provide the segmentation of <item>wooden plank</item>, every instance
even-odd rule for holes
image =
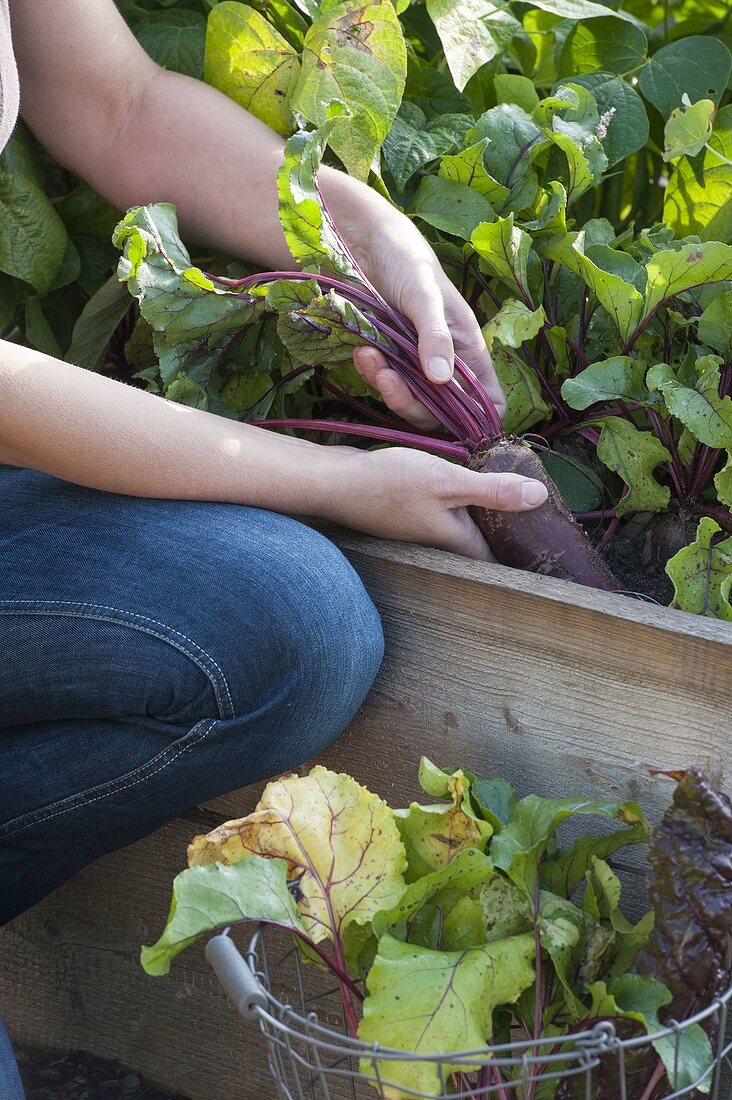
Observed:
[[[598,795],[639,798],[656,818],[668,799],[668,784],[645,776],[635,762],[680,766],[695,762],[732,787],[731,703],[732,627],[654,606],[431,551],[336,532],[335,537],[362,576],[383,615],[388,653],[372,694],[346,734],[320,758],[325,765],[351,773],[397,806],[417,796],[416,767],[423,752],[439,763],[459,763],[484,774],[506,774],[520,790],[562,795],[577,790]],[[82,1048],[116,1059],[194,1100],[267,1100],[274,1095],[263,1046],[224,1002],[198,948],[185,952],[167,979],[148,979],[138,965],[139,944],[152,941],[164,922],[173,874],[184,865],[186,841],[225,818],[250,812],[262,786],[230,794],[177,820],[146,840],[101,861],[0,933],[0,1006],[17,1041],[59,1049]]]

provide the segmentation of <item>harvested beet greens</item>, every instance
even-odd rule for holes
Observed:
[[[420,433],[399,421],[378,415],[376,425],[314,419],[271,418],[257,422],[263,427],[337,432],[418,448],[469,464],[475,469],[515,471],[544,483],[549,499],[530,516],[474,509],[473,516],[500,562],[610,591],[622,587],[602,563],[567,508],[543,463],[530,447],[505,438],[498,411],[476,376],[458,356],[455,362],[456,379],[438,387],[426,378],[419,363],[416,332],[411,322],[385,301],[367,278],[338,232],[317,187],[317,171],[333,121],[312,133],[298,133],[289,139],[278,181],[281,220],[289,249],[303,270],[259,273],[236,280],[209,275],[194,267],[178,236],[174,209],[166,203],[132,209],[116,229],[115,243],[124,250],[118,273],[139,301],[143,318],[153,327],[162,380],[170,384],[184,365],[188,380],[195,378],[198,359],[210,378],[212,346],[220,348],[220,359],[241,341],[248,326],[268,312],[276,315],[278,336],[299,365],[285,379],[313,367],[341,366],[359,344],[376,346],[443,428],[444,436]],[[350,401],[369,416],[369,407]]]
[[[254,813],[195,838],[189,848],[189,868],[176,877],[168,922],[157,944],[142,949],[142,964],[150,975],[166,974],[175,955],[214,930],[240,921],[267,922],[292,930],[307,957],[331,971],[337,980],[349,1032],[367,1042],[423,1054],[464,1050],[521,1037],[528,1042],[551,1036],[550,1052],[559,1055],[571,1049],[573,1035],[607,1019],[621,1038],[642,1037],[646,1042],[625,1055],[626,1093],[621,1092],[619,1058],[609,1053],[595,1070],[593,1100],[655,1100],[677,1089],[694,1096],[708,1091],[716,1036],[693,1022],[680,1031],[678,1047],[661,1029],[672,1017],[680,1021],[711,1003],[729,986],[732,913],[732,816],[729,803],[697,769],[682,775],[672,804],[650,842],[648,890],[655,908],[633,925],[621,911],[622,884],[608,860],[620,849],[649,842],[649,829],[636,803],[528,796],[519,800],[507,781],[439,767],[422,758],[418,781],[431,803],[395,810],[348,776],[317,766],[306,776],[288,775],[268,784]],[[446,1068],[464,1095],[522,1096],[522,1100],[586,1100],[585,1079],[553,1075],[548,1061],[525,1088],[490,1063],[470,1071],[458,1061]],[[378,1064],[392,1100],[418,1092],[430,1097],[442,1094],[436,1063],[405,1060]],[[567,819],[575,819],[575,841],[564,846],[556,833]],[[580,818],[594,817],[594,832],[576,833]],[[612,826],[598,835],[597,818]],[[363,1073],[373,1072],[371,1059],[364,1059]]]

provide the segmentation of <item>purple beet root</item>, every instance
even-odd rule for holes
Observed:
[[[605,565],[565,505],[556,486],[539,458],[529,445],[518,440],[503,438],[471,456],[468,467],[479,472],[515,473],[540,481],[546,486],[549,494],[546,502],[534,510],[523,513],[500,512],[478,507],[470,507],[470,513],[500,563],[574,582],[601,590],[620,591],[621,585]]]

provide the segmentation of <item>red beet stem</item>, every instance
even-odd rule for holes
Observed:
[[[515,513],[489,510],[481,507],[471,507],[470,513],[500,563],[608,591],[621,591],[621,585],[605,565],[565,505],[556,486],[539,458],[529,445],[518,440],[504,438],[495,441],[486,448],[472,455],[469,464],[471,469],[488,473],[516,473],[542,482],[548,489],[548,499],[543,505],[529,512]]]

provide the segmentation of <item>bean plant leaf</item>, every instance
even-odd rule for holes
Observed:
[[[405,943],[386,935],[381,938],[377,955],[367,979],[367,994],[358,1035],[362,1041],[423,1055],[482,1047],[491,1038],[493,1013],[497,1007],[513,1002],[534,982],[534,937],[531,933],[491,942],[465,951],[448,952],[436,951]],[[375,1076],[376,1066],[383,1082],[383,1096],[395,1100],[414,1094],[436,1095],[441,1091],[438,1067],[434,1061],[380,1061],[377,1054],[374,1060],[365,1057],[360,1060],[361,1072]],[[459,1062],[442,1064],[445,1075],[461,1068]]]
[[[674,109],[681,106],[684,93],[693,102],[706,98],[718,105],[727,85],[732,67],[732,56],[724,42],[712,36],[691,35],[660,48],[641,70],[639,76],[639,86],[642,93],[658,110],[664,118],[668,118]]]
[[[671,1002],[671,993],[661,982],[638,974],[625,974],[614,979],[609,987],[602,980],[589,986],[593,1001],[590,1011],[593,1017],[620,1017],[638,1021],[651,1036],[664,1029],[658,1014]],[[699,1080],[698,1092],[709,1093],[710,1085],[709,1075],[713,1057],[709,1038],[699,1023],[684,1027],[679,1033],[678,1059],[674,1035],[653,1040],[653,1046],[665,1066],[669,1085],[674,1091],[691,1089]]]
[[[521,24],[506,10],[505,5],[495,4],[490,0],[426,0],[427,11],[438,32],[449,68],[458,91],[463,91],[470,78],[484,65],[501,53],[515,35],[521,31]]]
[[[436,159],[462,141],[462,137],[472,123],[468,116],[458,114],[446,115],[428,121],[423,111],[412,103],[404,101],[383,144],[383,158],[399,189],[403,190],[410,178],[425,165]]]
[[[615,509],[617,516],[623,516],[639,511],[657,512],[665,510],[670,499],[670,489],[655,481],[654,472],[659,463],[671,460],[670,452],[660,442],[652,432],[639,430],[627,420],[617,415],[603,419],[597,450],[598,458],[610,469],[619,474],[629,490],[621,499]]]
[[[0,271],[29,284],[38,294],[45,294],[53,285],[67,250],[68,238],[63,222],[44,192],[27,133],[20,126],[10,138],[0,158]]]
[[[351,924],[367,924],[378,910],[395,905],[404,893],[406,858],[392,810],[378,797],[349,777],[316,765],[306,777],[290,776],[268,783],[254,812],[242,819],[225,823],[206,835],[195,838],[189,848],[189,862],[193,867],[217,862],[233,864],[256,855],[286,860],[289,880],[298,882],[298,907],[308,935],[316,942],[326,939],[341,942]]]
[[[476,190],[461,183],[453,182],[440,177],[430,175],[423,178],[415,195],[413,205],[413,212],[415,216],[446,233],[468,241],[476,227],[494,217],[494,212],[489,202]]]
[[[674,109],[666,123],[664,133],[664,161],[671,161],[683,155],[694,157],[700,153],[711,137],[715,110],[715,105],[711,99],[703,99],[692,104],[685,93],[682,106]]]
[[[148,12],[133,28],[139,42],[156,63],[162,67],[199,79],[203,76],[206,21],[200,13],[187,10],[175,10],[162,12]]]
[[[675,165],[664,194],[663,219],[679,235],[696,234],[704,241],[732,242],[732,173],[729,166],[732,159],[732,104],[728,104],[717,112],[713,130],[706,148],[695,158],[682,157]]]
[[[259,12],[245,4],[223,0],[210,13],[207,26],[204,76],[207,83],[217,88],[280,134],[287,135],[293,130],[291,100],[300,72],[298,55],[291,45]]]
[[[688,428],[695,438],[708,446],[721,449],[732,448],[732,397],[719,397],[721,356],[705,355],[696,360],[696,380],[693,386],[683,385],[671,367],[664,363],[656,364],[648,373],[647,380],[649,388],[662,392],[668,410]]]
[[[558,74],[560,78],[601,71],[621,75],[628,74],[639,68],[646,61],[648,45],[646,35],[640,26],[608,16],[575,23],[564,41],[558,61]]]
[[[516,805],[511,821],[491,842],[491,856],[496,866],[505,872],[533,904],[539,867],[548,843],[562,823],[570,817],[591,815],[609,819],[618,819],[631,826],[642,825],[643,816],[637,804],[630,802],[584,800],[576,797],[550,799],[530,794]]]
[[[572,78],[572,82],[589,90],[595,99],[602,121],[597,132],[608,160],[608,168],[611,168],[644,147],[649,137],[649,124],[647,111],[641,98],[631,84],[613,73],[601,72],[582,73]]]
[[[74,326],[72,340],[65,357],[68,361],[91,370],[98,370],[103,366],[111,338],[123,318],[129,313],[132,304],[128,290],[124,283],[120,283],[116,275],[112,275],[86,304]]]
[[[649,391],[645,382],[646,367],[641,361],[625,356],[615,356],[608,359],[592,364],[573,377],[567,379],[563,382],[561,392],[563,398],[572,409],[583,410],[598,402],[625,400],[646,405],[661,404]]]
[[[284,162],[277,179],[280,219],[287,244],[294,258],[305,270],[318,272],[321,267],[358,278],[356,267],[321,199],[317,185],[317,173],[328,138],[335,120],[331,119],[314,132],[299,132],[292,136],[285,145]]]
[[[697,243],[692,241],[681,245],[678,249],[659,250],[646,262],[647,280],[644,307],[645,316],[653,314],[668,300],[694,288],[732,279],[732,246],[716,241]]]
[[[732,537],[725,537],[720,526],[709,517],[703,517],[699,524],[695,540],[675,554],[666,565],[666,571],[674,586],[673,606],[682,610],[732,622],[732,604],[729,599],[732,588]]]
[[[157,976],[167,974],[172,960],[176,955],[198,939],[216,929],[242,921],[266,921],[304,933],[304,926],[294,899],[287,886],[287,863],[282,859],[267,859],[256,856],[233,866],[225,866],[220,863],[189,868],[178,874],[174,880],[170,910],[163,933],[154,945],[142,947],[141,958],[142,966],[148,974]]]
[[[335,122],[328,136],[329,144],[351,174],[360,179],[366,178],[374,158],[390,129],[400,104],[406,79],[406,52],[403,34],[391,0],[370,0],[364,4],[345,3],[327,7],[315,20],[304,40],[301,72],[293,97],[293,107],[319,128],[328,120],[328,104],[337,100],[345,105],[348,114]]]
[[[493,82],[498,103],[514,103],[530,114],[539,102],[539,96],[532,80],[525,76],[509,73],[499,73],[494,77]]]

